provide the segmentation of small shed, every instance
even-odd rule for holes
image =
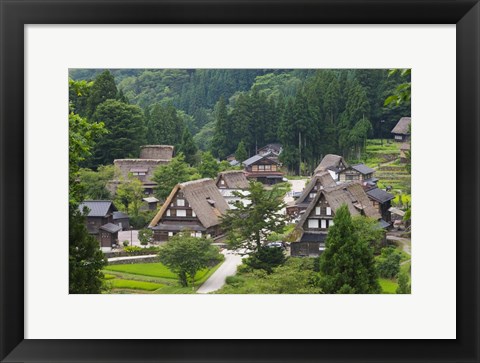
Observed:
[[[148,210],[157,210],[159,200],[155,197],[152,196],[148,197],[142,198],[144,199],[142,200],[146,202],[148,206]]]
[[[116,245],[118,245],[118,233],[122,228],[117,225],[112,223],[108,223],[103,225],[99,228],[99,237],[100,245],[103,251],[108,251]]]
[[[410,133],[411,117],[402,117],[397,123],[395,127],[393,128],[391,132],[394,136],[394,140],[398,142],[403,142],[408,141],[410,137]]]
[[[128,230],[130,229],[129,216],[126,214],[122,212],[118,211],[114,212],[113,213],[113,223],[117,225],[122,229],[120,230]]]

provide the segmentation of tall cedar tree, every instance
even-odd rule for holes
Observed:
[[[99,138],[94,148],[94,162],[95,166],[100,165],[112,164],[115,159],[122,159],[132,157],[137,157],[141,145],[145,143],[145,135],[146,129],[144,125],[144,118],[142,110],[138,106],[132,105],[128,105],[119,101],[110,99],[99,105],[96,110],[95,115],[95,120],[103,121],[108,133]]]
[[[227,109],[225,100],[222,96],[216,106],[215,124],[215,128],[212,143],[212,152],[217,158],[224,159],[229,154],[231,142],[230,135],[230,130]]]
[[[192,285],[192,289],[194,286],[195,276],[197,272],[214,264],[220,261],[222,258],[217,247],[213,246],[211,239],[191,237],[188,231],[176,235],[169,239],[168,243],[161,247],[158,254],[160,262],[167,266],[170,270],[178,275],[180,284],[185,287],[188,286],[188,280]]]
[[[183,153],[185,157],[185,161],[190,165],[192,166],[197,163],[196,155],[198,150],[198,149],[196,145],[190,132],[187,127],[185,127],[183,133],[180,146],[179,145],[178,151]]]
[[[104,71],[95,78],[93,86],[91,87],[89,96],[87,102],[87,117],[90,118],[94,117],[94,114],[98,106],[107,100],[112,99],[116,99],[118,93],[114,78],[108,69]]]
[[[217,175],[220,170],[220,164],[214,158],[210,152],[205,152],[203,153],[202,153],[200,165],[198,167],[198,171],[200,174],[202,178],[216,178]]]
[[[283,199],[289,188],[289,184],[276,184],[270,189],[265,189],[262,184],[258,182],[250,181],[248,190],[248,195],[244,196],[238,192],[232,192],[236,196],[247,201],[246,205],[241,201],[236,201],[233,203],[236,209],[231,209],[223,216],[221,225],[227,236],[227,242],[230,249],[244,248],[256,252],[261,248],[262,242],[267,240],[268,236],[274,233],[282,233],[286,222],[286,215],[280,212],[286,205]]]
[[[102,289],[102,281],[103,275],[101,271],[106,264],[106,260],[100,249],[97,239],[88,233],[85,224],[85,218],[83,214],[79,209],[79,205],[84,199],[83,189],[78,178],[79,164],[89,156],[94,137],[104,132],[103,125],[95,123],[89,123],[86,119],[72,113],[69,116],[69,293],[74,294],[92,294],[101,293]]]
[[[235,159],[239,162],[241,163],[242,162],[248,158],[247,153],[243,140],[238,144],[236,151],[235,152]]]
[[[379,293],[381,290],[378,282],[378,278],[372,248],[366,234],[358,230],[353,221],[347,206],[343,205],[335,212],[334,225],[329,228],[329,232],[326,240],[326,248],[320,259],[320,285],[324,293],[329,294],[364,294]]]
[[[157,186],[155,190],[155,196],[161,200],[165,200],[175,186],[179,183],[186,182],[192,180],[200,179],[201,177],[195,168],[191,167],[185,162],[184,154],[180,153],[167,164],[158,166],[154,172],[153,181],[157,183]]]
[[[177,147],[181,144],[184,127],[185,127],[183,121],[179,116],[177,110],[170,101],[169,103],[156,103],[149,112],[149,118],[147,121],[147,140],[149,144],[160,144],[173,145]]]

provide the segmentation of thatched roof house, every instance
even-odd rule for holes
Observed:
[[[219,228],[220,218],[229,208],[227,203],[219,191],[212,179],[208,178],[177,184],[173,189],[163,205],[148,226],[154,231],[154,240],[159,241],[166,241],[170,237],[179,232],[187,230],[192,231],[192,235],[199,237],[204,236],[217,237],[222,234]]]
[[[324,248],[324,243],[328,232],[328,228],[332,226],[335,213],[344,203],[352,216],[362,215],[368,217],[379,220],[381,216],[370,200],[359,182],[351,182],[335,186],[324,188],[318,192],[305,211],[292,234],[295,240],[291,245],[291,256],[314,256],[319,255]]]
[[[394,136],[395,141],[398,141],[403,142],[409,139],[410,133],[411,117],[402,117],[397,123],[391,132]]]
[[[140,147],[140,159],[149,159],[162,160],[168,163],[172,159],[174,150],[174,146],[170,145],[145,145]]]
[[[216,179],[216,184],[219,189],[246,189],[249,187],[249,183],[247,179],[243,170],[233,170],[231,171],[225,171],[219,173]]]
[[[336,187],[336,182],[328,171],[322,171],[314,175],[302,192],[299,198],[295,201],[295,205],[296,205],[301,209],[306,209],[310,205],[311,201],[315,198],[317,193],[325,188],[330,187]]]
[[[336,179],[336,175],[339,171],[343,170],[348,167],[348,165],[342,156],[337,155],[333,154],[327,154],[322,160],[315,170],[314,172],[315,174],[319,172],[324,171],[330,170],[333,178]]]

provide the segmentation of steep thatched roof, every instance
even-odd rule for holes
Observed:
[[[330,168],[338,168],[341,164],[342,163],[346,166],[348,166],[346,162],[343,158],[343,157],[338,155],[332,154],[327,154],[322,160],[315,170],[315,173],[322,171],[325,171]]]
[[[322,171],[313,176],[307,185],[300,196],[296,201],[295,204],[303,203],[312,191],[315,186],[318,183],[319,186],[324,188],[328,187],[332,187],[336,186],[334,179],[328,171]],[[318,191],[323,188],[320,188],[316,191]]]
[[[397,134],[401,134],[406,135],[410,134],[409,130],[409,126],[411,123],[411,117],[402,117],[397,123],[395,127],[392,129],[391,133]]]
[[[170,205],[173,199],[179,190],[183,191],[184,196],[200,221],[202,225],[206,228],[216,225],[220,223],[219,217],[224,214],[229,208],[228,204],[220,193],[213,179],[207,178],[203,179],[177,184],[172,191],[159,211],[148,226],[153,227],[157,225]]]
[[[216,179],[216,185],[218,186],[221,179],[223,179],[225,183],[225,187],[231,189],[246,189],[249,187],[249,183],[247,179],[243,170],[234,170],[230,171],[226,171],[219,173]]]

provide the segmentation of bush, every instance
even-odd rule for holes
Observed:
[[[146,246],[153,241],[153,232],[151,229],[147,229],[145,228],[138,231],[138,239],[139,239],[142,246]]]
[[[130,242],[131,241],[126,240],[125,239],[122,243],[124,247],[125,247],[129,246]]]
[[[129,255],[138,255],[139,253],[140,252],[144,250],[140,247],[136,246],[126,246],[125,248],[124,246],[124,251]]]
[[[397,249],[390,247],[382,249],[381,255],[377,259],[377,269],[380,276],[384,278],[392,278],[396,277],[400,270],[401,253]]]
[[[241,277],[237,276],[228,276],[226,279],[226,283],[230,285],[236,286],[241,285],[244,281],[245,280]]]
[[[130,219],[130,226],[134,229],[136,230],[144,228],[146,226],[147,222],[146,217],[141,214],[137,216],[131,216]]]
[[[285,261],[285,256],[283,252],[283,249],[274,247],[266,247],[264,246],[244,260],[244,263],[254,269],[260,269],[264,270],[268,273],[272,273],[274,267],[282,265]]]

